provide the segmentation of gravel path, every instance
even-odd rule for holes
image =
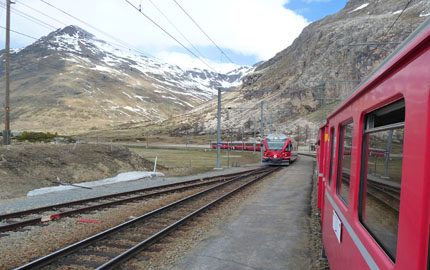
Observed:
[[[202,190],[208,187],[200,187],[180,192],[171,194],[161,197],[123,205],[88,214],[64,218],[54,222],[50,222],[43,226],[33,226],[21,231],[13,232],[6,236],[0,238],[1,243],[0,248],[0,269],[9,269],[16,267],[34,259],[48,254],[49,253],[95,234],[153,210],[184,197],[193,194],[198,190]]]
[[[138,180],[123,182],[95,187],[92,189],[87,189],[81,188],[59,192],[53,192],[42,195],[28,197],[24,197],[5,200],[0,201],[0,214],[10,213],[43,206],[89,198],[99,196],[129,191],[139,189],[175,183],[201,178],[249,170],[259,167],[257,164],[253,166],[245,167],[237,167],[225,169],[221,171],[212,171],[200,174],[182,177],[162,177],[146,178]]]

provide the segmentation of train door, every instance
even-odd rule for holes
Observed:
[[[320,128],[319,137],[319,145],[317,151],[317,163],[318,189],[318,208],[323,210],[324,192],[323,180],[324,178],[324,160],[326,144],[325,138],[326,134],[326,126],[324,126]]]

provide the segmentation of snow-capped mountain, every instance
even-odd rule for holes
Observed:
[[[11,77],[12,129],[25,130],[59,130],[60,132],[81,131],[130,122],[151,121],[161,121],[173,115],[182,113],[212,98],[217,92],[217,88],[229,89],[240,85],[242,77],[252,70],[252,67],[242,67],[225,74],[199,69],[186,70],[174,65],[164,63],[157,59],[148,57],[119,46],[114,46],[75,26],[69,26],[53,32],[21,50],[14,50],[11,57]]]

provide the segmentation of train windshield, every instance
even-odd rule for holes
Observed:
[[[283,147],[285,143],[285,139],[269,139],[268,137],[267,142],[267,143],[269,150],[281,150]]]

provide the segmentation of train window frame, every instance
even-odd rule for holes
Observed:
[[[339,130],[338,134],[339,138],[338,145],[338,150],[337,154],[338,158],[337,163],[336,181],[335,188],[337,197],[343,202],[345,206],[349,206],[349,197],[351,190],[349,187],[345,197],[342,193],[342,185],[343,165],[344,155],[345,137],[346,127],[351,124],[351,153],[352,151],[353,136],[354,128],[354,122],[351,117],[340,124],[338,130]],[[352,157],[349,161],[349,167],[351,171]],[[351,174],[349,174],[349,184],[351,181]]]
[[[428,246],[428,250],[427,265],[427,270],[430,270],[430,232],[429,235]]]
[[[405,121],[404,121],[406,113],[405,112],[406,107],[404,99],[400,99],[375,110],[368,112],[364,114],[362,120],[364,123],[362,132],[361,155],[360,159],[361,161],[358,196],[358,219],[360,223],[372,237],[385,253],[394,263],[396,262],[397,244],[399,232],[397,228],[396,241],[396,245],[395,252],[392,254],[389,249],[377,234],[365,222],[366,217],[363,217],[363,213],[367,207],[364,202],[364,195],[368,196],[367,188],[368,158],[367,144],[368,144],[367,136],[370,134],[375,134],[379,132],[392,131],[402,129],[404,134]],[[389,116],[393,112],[397,113],[399,112],[403,113],[403,121],[393,122],[396,117],[386,118],[387,124],[384,125],[378,124],[375,118],[383,116]],[[402,178],[400,174],[400,187],[401,189]],[[404,142],[402,145],[402,154],[404,151]],[[402,157],[402,168],[403,166],[403,155]],[[399,216],[397,222],[397,227],[399,222]],[[399,203],[400,205],[400,198]]]
[[[330,129],[330,151],[329,170],[329,185],[331,185],[334,173],[334,165],[333,167],[334,160],[335,156],[334,158],[336,143],[336,135],[335,128],[333,125]]]

